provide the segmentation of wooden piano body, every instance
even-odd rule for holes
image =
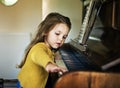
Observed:
[[[120,11],[119,14],[116,10],[120,9],[120,6],[118,9],[117,6],[119,5],[120,1],[118,0],[104,0],[104,2],[101,0],[90,0],[90,4],[94,6],[91,6],[91,8],[89,4],[89,7],[92,9],[88,9],[90,10],[86,12],[86,16],[83,22],[83,25],[81,29],[80,28],[80,33],[76,39],[71,39],[71,41],[67,43],[66,43],[61,47],[59,51],[63,61],[67,67],[68,69],[69,67],[70,71],[75,70],[84,70],[103,71],[107,71],[120,72],[120,28],[118,24],[120,23]],[[117,20],[117,21],[115,20],[116,18]],[[87,25],[86,23],[87,20]]]
[[[119,13],[120,7],[120,1],[118,0],[90,0],[90,4],[87,6],[89,7],[84,18],[82,28],[81,26],[80,33],[76,39],[72,39],[69,43],[65,43],[60,49],[59,52],[61,56],[62,59],[56,61],[58,65],[64,65],[69,71],[68,73],[69,77],[67,78],[71,77],[69,73],[73,72],[73,75],[77,70],[77,72],[85,77],[87,77],[92,74],[94,76],[92,82],[94,83],[90,84],[96,86],[94,87],[65,87],[68,88],[120,88],[120,84],[118,82],[120,82],[120,80],[117,82],[117,77],[120,78],[120,74],[119,76],[120,70],[120,11]],[[85,79],[88,81],[86,78],[83,78],[82,81],[74,79],[73,78],[73,82],[80,83],[81,81],[84,85],[85,83]],[[101,83],[103,78],[104,86],[105,87],[100,87],[98,83],[101,79]],[[114,79],[113,86],[115,83],[116,87],[110,86],[107,87],[108,84],[106,83],[112,83],[112,79]],[[110,74],[112,73],[117,73],[117,76]],[[96,72],[96,76],[91,72]],[[66,88],[64,87],[55,87],[58,88]],[[86,72],[82,74],[80,73],[84,71]],[[101,75],[104,75],[102,79],[101,76]],[[68,80],[69,82],[69,78],[64,80]],[[85,75],[87,70],[87,75]],[[89,1],[87,0],[82,0],[85,1]],[[59,80],[61,78],[60,76]],[[62,83],[65,81],[61,82]],[[115,76],[115,80],[114,78]]]
[[[76,72],[71,72],[62,76],[63,77],[59,78],[54,87],[55,88],[120,88],[120,75],[117,73],[108,73],[94,72],[90,72],[78,71],[74,71]]]

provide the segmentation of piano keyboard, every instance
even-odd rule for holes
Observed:
[[[92,70],[97,71],[101,69],[97,67],[99,66],[97,66],[91,62],[91,61],[87,59],[87,57],[78,51],[69,44],[64,44],[64,45],[59,51],[62,57],[62,58],[61,62],[60,60],[56,62],[59,64],[61,64],[61,66],[66,67],[68,70],[69,71],[84,70],[90,70],[88,71]]]
[[[59,60],[57,60],[55,61],[58,66],[65,68],[68,70],[63,60],[61,59]]]

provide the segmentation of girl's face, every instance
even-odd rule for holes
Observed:
[[[62,46],[64,42],[68,35],[69,31],[69,29],[66,24],[60,23],[61,24],[57,24],[49,33],[47,33],[45,40],[46,45],[50,48],[52,48],[56,49]]]

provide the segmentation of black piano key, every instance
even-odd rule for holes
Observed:
[[[62,56],[62,58],[69,71],[80,70],[96,70],[99,68],[95,68],[97,67],[89,61],[85,55],[75,49],[69,45],[65,45],[64,48],[63,46],[61,50],[60,48],[60,52]]]

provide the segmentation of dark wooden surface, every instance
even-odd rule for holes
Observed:
[[[118,73],[110,73],[94,72],[87,72],[77,71],[75,72],[71,72],[64,75],[59,78],[56,83],[54,87],[55,88],[120,88],[120,74]]]

